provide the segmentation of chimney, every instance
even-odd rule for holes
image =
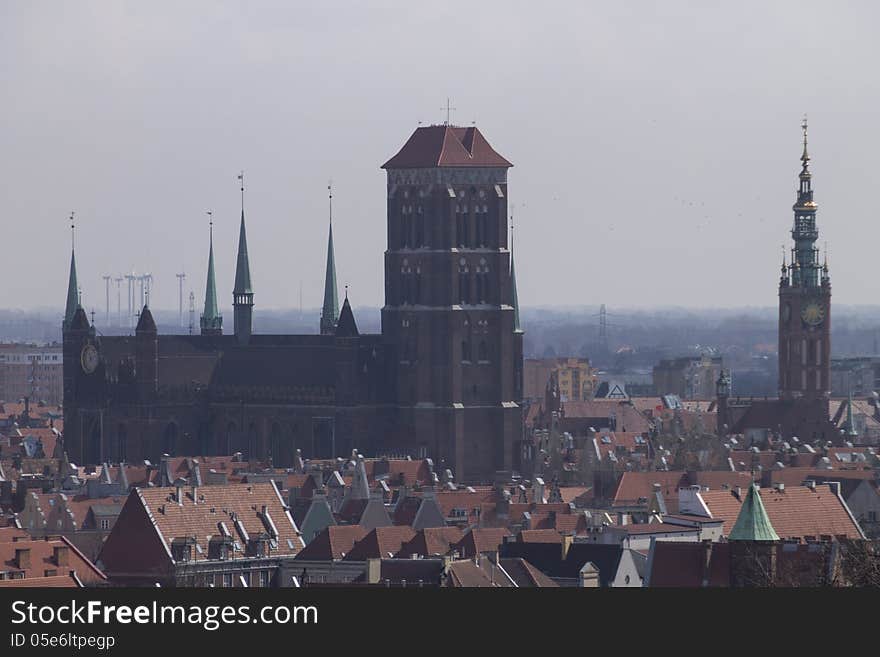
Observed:
[[[183,498],[184,482],[182,479],[178,479],[173,483],[175,483],[176,493],[176,500],[178,505],[181,506],[183,505]]]
[[[30,569],[31,565],[31,552],[30,548],[15,548],[15,564],[18,569],[25,570]]]
[[[679,489],[679,512],[683,514],[697,515],[703,517],[712,517],[710,512],[701,495],[701,487],[698,485],[684,487]]]
[[[66,567],[69,563],[69,548],[65,545],[63,546],[55,546],[53,549],[53,561],[56,566],[61,567]]]
[[[573,535],[563,535],[561,544],[562,554],[562,559],[564,562],[567,557],[567,554],[573,542]]]
[[[810,489],[811,490],[815,491],[816,483],[816,481],[812,479],[808,479],[804,481],[804,486]]]
[[[381,577],[381,559],[375,558],[367,559],[366,568],[367,584],[375,584],[379,582]]]

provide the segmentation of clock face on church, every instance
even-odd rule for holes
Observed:
[[[817,326],[823,322],[825,315],[825,311],[821,303],[814,301],[810,301],[802,308],[801,317],[805,323],[811,326]]]
[[[88,344],[83,347],[81,354],[81,364],[83,371],[87,374],[93,373],[97,367],[99,359],[98,353],[94,345]]]

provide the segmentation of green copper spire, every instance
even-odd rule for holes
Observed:
[[[332,230],[332,187],[328,185],[331,213],[328,240],[324,295],[322,311],[320,322],[320,334],[333,334],[339,317],[339,309]]]
[[[75,259],[75,232],[74,213],[72,212],[70,217],[71,225],[71,256],[68,287],[64,321],[63,322],[63,330],[69,329],[75,313],[80,304],[78,283],[77,279]]]
[[[234,294],[251,294],[252,290],[246,234],[244,211],[242,208],[240,227],[240,231],[235,281]]]
[[[214,265],[213,246],[213,223],[211,220],[210,227],[210,237],[208,271],[207,275],[204,311],[200,319],[201,332],[203,335],[212,334],[218,334],[222,333],[222,318],[219,312],[216,289]],[[208,216],[212,216],[212,212],[208,212]]]
[[[753,483],[750,487],[733,528],[728,537],[728,541],[761,541],[770,542],[780,540],[771,523],[764,507],[757,485]]]
[[[848,395],[846,423],[846,435],[850,437],[858,437],[858,432],[855,428],[854,423],[852,399],[851,389]]]

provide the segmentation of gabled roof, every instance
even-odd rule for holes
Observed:
[[[367,530],[359,525],[335,525],[327,527],[322,531],[304,548],[297,555],[296,560],[310,560],[321,561],[340,560],[350,552],[355,544],[367,534]]]
[[[391,558],[401,551],[403,545],[414,538],[415,532],[411,527],[403,526],[386,526],[373,529],[355,544],[344,559],[354,561],[363,561],[370,558]]]
[[[844,504],[831,490],[829,486],[817,484],[814,489],[801,486],[787,486],[781,491],[769,488],[760,489],[761,501],[774,530],[782,539],[829,536],[846,536],[850,538],[862,538],[862,532]],[[700,492],[713,517],[724,520],[723,534],[729,536],[740,513],[741,503],[735,496],[735,491],[711,490]]]
[[[500,167],[507,168],[513,165],[493,149],[475,126],[463,127],[444,125],[418,127],[398,153],[382,165],[382,169],[396,169],[450,167]]]

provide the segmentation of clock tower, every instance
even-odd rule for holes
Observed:
[[[813,199],[809,166],[810,159],[807,149],[807,122],[804,118],[802,163],[796,202],[793,207],[794,219],[792,234],[791,264],[787,266],[784,255],[779,286],[779,329],[778,382],[780,399],[823,400],[826,404],[830,391],[830,311],[831,289],[827,258],[823,264],[819,264],[819,253],[816,244],[818,233],[816,222],[817,205]]]

